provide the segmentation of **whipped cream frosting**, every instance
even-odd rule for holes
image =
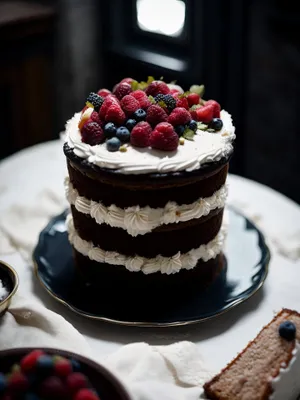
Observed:
[[[164,274],[173,274],[178,272],[182,269],[191,269],[195,267],[200,259],[207,261],[217,256],[222,251],[227,233],[228,225],[226,218],[224,218],[222,227],[216,237],[208,243],[186,253],[178,252],[171,257],[166,257],[159,255],[153,258],[147,258],[136,255],[132,256],[123,255],[117,252],[101,250],[101,248],[94,246],[92,242],[84,241],[78,234],[74,227],[72,215],[68,214],[66,222],[69,236],[69,240],[76,250],[90,259],[100,263],[106,263],[114,265],[123,265],[130,271],[136,272],[140,271],[146,274],[160,272]]]
[[[233,125],[231,115],[222,109],[221,116],[224,125],[219,132],[213,133],[201,130],[197,130],[193,141],[185,140],[184,145],[178,146],[177,150],[170,152],[161,151],[150,148],[139,148],[128,145],[126,152],[109,152],[106,148],[106,143],[93,146],[82,142],[78,124],[81,114],[77,113],[66,123],[66,140],[69,146],[79,158],[87,159],[91,163],[103,168],[113,169],[120,173],[127,174],[164,173],[182,171],[192,171],[200,168],[205,163],[218,161],[224,157],[228,157],[233,152],[233,147],[232,143],[235,138],[235,128]]]
[[[277,376],[271,379],[271,384],[273,391],[272,395],[269,398],[269,400],[293,400],[297,399],[300,393],[300,354],[299,352],[300,348],[300,344],[296,343],[294,349],[292,353],[292,358],[288,365],[285,364],[281,366],[279,373]]]
[[[106,206],[100,202],[96,202],[79,195],[78,191],[73,186],[68,177],[65,177],[65,185],[66,197],[70,204],[74,205],[78,212],[90,215],[99,225],[104,223],[113,227],[121,228],[125,230],[132,236],[143,235],[164,224],[176,223],[188,221],[193,219],[197,219],[207,215],[213,210],[217,208],[223,208],[226,201],[228,192],[227,185],[224,185],[210,197],[206,198],[201,198],[191,204],[178,205],[177,203],[171,201],[166,204],[164,208],[155,208],[135,206],[129,207],[124,209],[120,208],[115,205]]]

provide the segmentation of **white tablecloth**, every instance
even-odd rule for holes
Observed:
[[[149,329],[118,326],[86,319],[76,315],[51,298],[38,283],[26,261],[8,240],[1,242],[0,257],[15,268],[21,277],[20,292],[37,299],[50,309],[62,315],[84,335],[92,349],[95,357],[100,359],[118,349],[125,344],[136,342],[146,342],[154,345],[167,344],[179,341],[192,341],[198,345],[204,358],[212,360],[216,371],[233,358],[273,315],[273,313],[283,307],[300,309],[300,293],[299,289],[300,275],[300,207],[280,194],[258,183],[237,176],[229,175],[229,203],[234,205],[252,218],[266,234],[272,255],[269,274],[263,289],[246,302],[221,316],[206,322],[186,327]],[[0,218],[13,204],[37,206],[40,193],[47,188],[55,192],[59,200],[64,198],[63,179],[67,175],[61,141],[54,141],[22,151],[3,161],[0,165]]]

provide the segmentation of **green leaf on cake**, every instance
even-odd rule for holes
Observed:
[[[134,91],[138,89],[139,85],[138,81],[134,80],[131,82],[131,89]]]
[[[192,85],[190,88],[190,92],[195,93],[196,93],[201,97],[202,97],[205,91],[205,89],[204,85]]]
[[[194,131],[188,128],[186,128],[182,136],[186,139],[192,141],[194,137],[195,133]]]
[[[147,83],[149,85],[156,79],[152,76],[148,76]]]
[[[197,109],[201,107],[201,105],[199,104],[195,104],[197,105],[193,105],[190,109],[191,111],[195,111]]]
[[[149,101],[153,104],[156,104],[156,102],[153,96],[151,95],[149,96],[148,97]]]

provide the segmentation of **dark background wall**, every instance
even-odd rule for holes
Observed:
[[[196,83],[204,83],[206,87],[206,98],[215,98],[233,115],[237,131],[236,151],[231,167],[231,172],[246,176],[275,188],[300,203],[299,154],[300,138],[298,117],[299,103],[298,98],[299,88],[300,56],[299,47],[300,7],[297,2],[272,0],[211,0],[186,0],[185,27],[181,37],[175,38],[139,30],[136,21],[136,0],[97,0],[17,1],[0,1],[0,125],[1,145],[0,158],[20,149],[42,141],[57,138],[66,120],[77,110],[81,108],[89,91],[104,87],[110,87],[121,78],[129,76],[142,80],[151,75],[169,80],[176,79],[183,87]]]

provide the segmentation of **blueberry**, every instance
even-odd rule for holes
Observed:
[[[106,144],[107,148],[108,151],[113,152],[118,151],[121,145],[121,143],[119,139],[115,137],[112,138],[107,140]]]
[[[179,136],[180,136],[184,133],[185,127],[184,125],[179,125],[175,127],[175,130],[178,135]]]
[[[189,129],[193,130],[195,132],[197,130],[197,126],[198,126],[196,121],[195,120],[191,120],[189,123]]]
[[[213,118],[211,122],[209,123],[209,127],[210,129],[214,129],[216,131],[220,131],[222,129],[223,125],[223,123],[221,119],[219,118]]]
[[[130,132],[133,128],[137,123],[138,122],[134,119],[128,119],[126,123],[125,124],[125,125]]]
[[[107,123],[104,127],[104,133],[107,138],[111,138],[115,136],[117,129],[114,123],[111,122]]]
[[[143,109],[139,109],[135,111],[133,115],[134,117],[137,121],[141,121],[145,119],[146,117],[146,113]]]
[[[77,360],[73,359],[70,360],[73,368],[74,373],[75,372],[79,372],[81,370],[81,366],[79,362]]]
[[[52,357],[51,357],[47,355],[43,355],[39,357],[36,364],[38,371],[49,372],[53,370],[54,365]]]
[[[117,129],[116,136],[120,141],[124,143],[129,141],[130,137],[130,133],[128,129],[124,126],[122,126]]]
[[[286,321],[282,323],[281,323],[279,327],[279,335],[284,339],[288,341],[291,341],[295,339],[296,335],[296,326],[290,321]]]
[[[6,387],[6,379],[4,375],[5,374],[0,373],[0,393],[4,391]]]

